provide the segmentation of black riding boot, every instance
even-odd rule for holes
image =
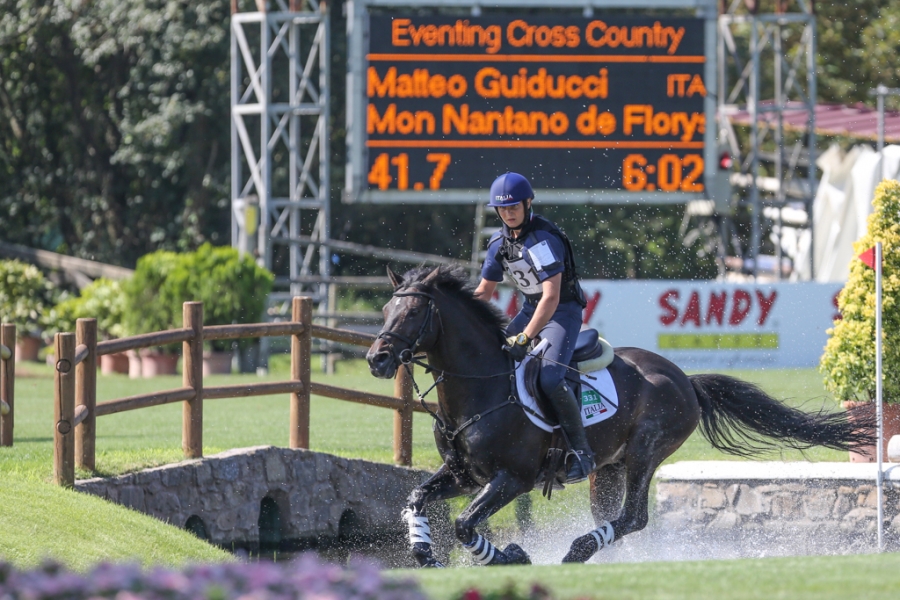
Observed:
[[[594,454],[587,441],[582,421],[580,407],[573,391],[567,382],[563,381],[549,396],[561,427],[566,435],[574,453],[572,463],[566,474],[566,483],[576,483],[584,480],[595,468]]]

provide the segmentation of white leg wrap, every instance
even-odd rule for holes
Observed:
[[[608,522],[605,521],[594,530],[589,533],[595,540],[598,546],[598,550],[610,545],[614,539],[614,531],[612,525]]]
[[[401,516],[408,526],[408,533],[409,541],[411,546],[416,543],[425,543],[430,545],[432,543],[430,527],[427,516],[416,514],[411,508],[407,508],[402,511]]]
[[[470,545],[464,545],[464,548],[472,554],[476,562],[481,565],[487,565],[491,563],[496,553],[496,549],[491,542],[479,534],[476,534],[476,540]]]

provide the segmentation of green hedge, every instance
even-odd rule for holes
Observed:
[[[125,328],[130,335],[181,327],[183,323],[182,304],[187,301],[202,301],[204,305],[204,325],[217,325],[258,322],[262,320],[267,298],[272,288],[274,277],[272,273],[260,266],[248,255],[241,257],[236,249],[229,247],[216,247],[207,243],[194,252],[178,254],[166,251],[153,252],[139,259],[135,273],[124,285],[126,311]]]
[[[67,298],[59,303],[52,312],[55,317],[51,328],[61,332],[74,332],[77,318],[97,318],[98,337],[102,340],[120,337],[124,335],[125,328],[123,323],[126,313],[126,305],[121,282],[103,278],[99,278],[81,290],[79,295]]]
[[[0,260],[0,321],[16,325],[18,335],[40,335],[47,326],[53,321],[54,317],[51,312],[59,295],[56,286],[46,279],[41,271],[36,267],[17,260]]]

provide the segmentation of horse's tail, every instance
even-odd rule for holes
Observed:
[[[790,407],[770,396],[754,384],[716,373],[689,376],[702,410],[700,427],[703,435],[718,450],[734,455],[747,456],[784,447],[803,450],[816,446],[845,450],[874,443],[876,422],[874,411],[864,410],[854,414],[854,423],[850,423],[845,412],[829,412],[824,409],[810,413]]]

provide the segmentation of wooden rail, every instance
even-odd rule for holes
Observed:
[[[261,395],[289,394],[290,410],[288,438],[290,448],[309,448],[310,394],[314,394],[394,410],[394,461],[407,467],[412,461],[412,412],[425,410],[413,402],[412,386],[405,369],[399,369],[395,384],[395,396],[387,396],[311,382],[312,338],[316,338],[368,347],[376,339],[373,335],[312,324],[312,299],[294,297],[290,322],[203,326],[203,307],[201,302],[186,302],[183,307],[183,328],[151,333],[98,343],[96,319],[77,319],[76,332],[56,334],[56,381],[54,451],[54,481],[59,485],[73,487],[75,466],[95,471],[96,417],[182,401],[182,448],[186,458],[202,457],[203,400]],[[271,336],[291,335],[291,369],[290,380],[206,387],[203,383],[202,350],[204,341]],[[98,356],[178,342],[182,343],[182,387],[174,389],[122,398],[96,404],[96,373]],[[4,328],[2,341],[6,345],[7,335]],[[13,406],[10,386],[9,403]],[[11,339],[15,339],[14,326]]]
[[[16,325],[0,323],[0,446],[13,446],[14,418],[15,357]]]

